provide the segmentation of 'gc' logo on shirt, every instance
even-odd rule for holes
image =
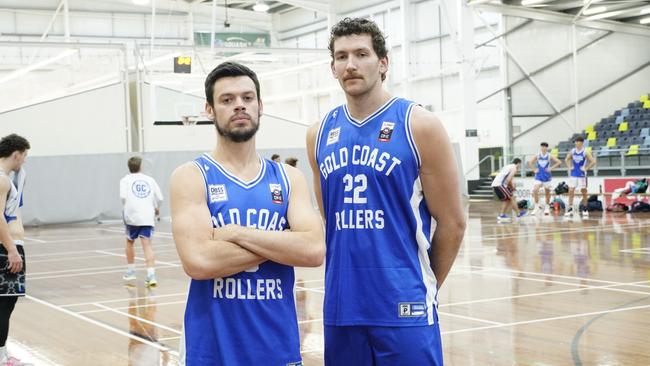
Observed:
[[[150,194],[151,190],[151,189],[149,185],[146,181],[141,180],[137,180],[133,182],[132,187],[132,191],[135,196],[139,198],[145,198]]]

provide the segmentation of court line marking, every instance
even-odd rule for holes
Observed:
[[[25,240],[32,241],[39,243],[47,243],[47,241],[39,239],[27,237],[24,237]]]
[[[174,336],[170,337],[163,337],[157,339],[160,341],[166,341],[179,339],[182,337],[178,336]]]
[[[61,261],[67,261],[79,259],[105,258],[107,257],[106,253],[101,255],[88,256],[70,257],[64,257],[48,259],[40,260],[28,260],[29,264],[38,263],[43,263]],[[165,249],[161,250],[155,250],[155,254],[161,253],[176,252],[176,249]],[[28,259],[32,256],[28,255]],[[124,248],[121,249],[124,250]],[[116,254],[118,253],[113,253]]]
[[[123,245],[119,247],[111,247],[99,249],[78,250],[62,252],[60,251],[55,251],[47,253],[32,254],[28,254],[28,259],[31,258],[49,257],[61,255],[60,256],[71,254],[92,253],[96,253],[97,250],[109,250],[124,251],[124,247]],[[176,245],[172,244],[161,244],[159,245],[153,245],[154,249],[168,246],[171,247]]]
[[[323,290],[316,288],[310,288],[294,285],[294,288],[297,290],[309,291],[314,292],[320,293],[324,294],[324,288]]]
[[[111,232],[118,232],[124,234],[125,234],[125,230],[123,229],[121,230],[113,228],[98,228],[98,230],[106,231]],[[172,235],[174,234],[167,232],[158,231],[154,229],[154,236],[158,234],[158,235],[162,235],[168,237],[174,236]]]
[[[72,307],[92,305],[97,303],[99,304],[103,304],[116,302],[120,302],[132,300],[137,300],[155,298],[171,297],[178,296],[187,296],[187,292],[181,292],[177,293],[158,295],[143,296],[139,297],[133,297],[118,299],[113,299],[102,301],[95,301],[89,302],[57,305],[63,307]]]
[[[158,327],[158,328],[166,330],[175,334],[182,335],[182,332],[173,328],[164,325],[144,318],[137,316],[124,312],[108,307],[98,303],[93,303],[93,305],[111,312],[122,315],[135,320]],[[147,304],[147,306],[155,306],[158,304]],[[131,308],[133,307],[128,307]]]
[[[502,325],[505,323],[494,321],[492,321],[474,317],[461,315],[452,313],[437,311],[437,313],[443,315],[447,316],[460,318],[462,319],[485,323],[495,325]]]
[[[612,287],[585,285],[577,283],[565,282],[550,280],[534,278],[522,277],[506,275],[503,275],[495,273],[488,273],[484,272],[483,274],[488,276],[514,279],[527,280],[535,282],[539,282],[559,284],[564,285],[585,288],[601,288],[608,291],[612,291],[619,292],[635,294],[640,295],[650,295],[650,292],[639,291],[620,289],[615,288],[614,286],[619,286],[626,285],[623,283],[616,283]]]
[[[123,238],[123,236],[94,236],[92,237],[87,237],[77,238],[65,239],[51,240],[44,243],[43,244],[63,243],[72,242],[84,241],[95,240],[95,241],[102,240],[114,240],[119,238]]]
[[[179,352],[168,347],[131,334],[129,333],[109,325],[103,323],[96,320],[59,306],[49,302],[27,294],[25,297],[35,302],[78,319],[100,327],[104,329],[118,334],[148,345],[164,352],[168,352],[178,358]]]
[[[134,309],[151,306],[150,304],[139,304],[141,305],[132,306],[118,307],[115,308],[105,307],[111,310],[123,310]],[[185,304],[187,300],[181,300],[183,301],[179,301],[167,302],[157,303],[156,306],[161,306],[181,304]],[[109,310],[98,309],[94,309],[96,310],[89,310],[76,312],[79,314],[83,314],[96,313],[108,311]]]
[[[464,237],[464,240],[475,241],[491,241],[503,239],[528,238],[534,236],[546,236],[557,233],[562,234],[583,233],[606,230],[613,230],[617,228],[625,229],[630,228],[641,228],[650,227],[650,225],[630,224],[623,224],[621,225],[599,226],[595,225],[590,227],[559,229],[552,230],[550,227],[549,230],[532,231],[524,233],[509,233],[481,236],[468,236]]]
[[[500,325],[493,325],[469,328],[451,331],[440,332],[443,335],[452,334],[499,328],[539,323],[543,322],[568,319],[604,314],[633,310],[641,310],[650,308],[650,305],[642,305],[644,306],[639,306],[599,311],[585,313],[573,314],[568,315],[545,318],[523,321],[509,323],[505,323]]]
[[[525,294],[508,296],[489,298],[482,299],[453,302],[448,303],[439,305],[439,308],[442,308],[452,306],[471,304],[477,303],[499,301],[503,300],[507,300],[519,298],[532,297],[543,295],[561,294],[562,293],[577,292],[585,290],[596,290],[601,289],[606,290],[611,287],[622,286],[633,284],[634,283],[628,284],[613,284],[602,286],[589,286],[569,289],[563,290],[549,291]],[[650,295],[650,293],[646,294]]]
[[[91,276],[100,274],[115,273],[120,273],[124,272],[124,266],[122,265],[120,269],[104,271],[90,272],[85,272],[66,274],[50,276],[33,277],[29,277],[28,281],[46,279],[61,278],[79,276]],[[170,266],[165,265],[161,266],[157,266],[155,270],[165,269],[169,269],[171,268],[176,269],[180,266]],[[136,265],[136,270],[143,270],[147,268],[143,266]]]
[[[308,323],[319,322],[319,321],[321,322],[324,320],[321,318],[317,319],[314,319],[298,321],[298,324],[304,324]]]
[[[570,279],[578,281],[587,281],[600,283],[607,284],[615,284],[624,285],[635,286],[643,288],[650,288],[650,286],[645,285],[641,285],[641,283],[646,283],[650,282],[650,281],[637,281],[629,283],[623,282],[612,281],[571,276],[556,274],[547,274],[536,272],[524,271],[493,267],[489,267],[471,266],[471,265],[466,267],[480,269],[483,271],[498,271],[512,273],[518,273],[537,276],[542,277],[554,277],[559,278]]]
[[[125,258],[127,258],[125,254],[114,253],[106,251],[100,250],[95,251],[98,253]],[[180,267],[180,264],[169,262],[155,260],[156,263],[165,264],[171,266],[175,266]],[[144,261],[146,261],[146,259],[141,257],[134,256],[134,259]]]

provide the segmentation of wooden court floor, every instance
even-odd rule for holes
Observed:
[[[554,217],[527,217],[516,223],[496,224],[496,202],[469,202],[468,207],[468,227],[464,243],[453,270],[437,298],[446,365],[650,365],[650,214],[594,214],[589,219]],[[9,347],[26,361],[41,365],[176,365],[188,279],[180,266],[171,236],[169,222],[158,225],[154,241],[159,286],[151,291],[143,288],[144,268],[141,249],[137,250],[138,278],[136,287],[125,288],[121,279],[125,266],[122,228],[119,223],[87,224],[26,228],[26,247],[28,272],[27,297],[18,301],[11,325]],[[303,359],[306,366],[322,365],[323,353],[322,318],[323,272],[322,268],[297,270],[296,298],[301,331]]]

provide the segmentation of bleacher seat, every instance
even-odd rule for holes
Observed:
[[[644,138],[644,142],[643,145],[648,146],[650,146],[650,136],[645,136]]]
[[[619,123],[618,131],[627,131],[628,129],[628,123],[624,121],[620,125]]]
[[[611,147],[610,148],[616,145],[616,137],[609,137],[607,143],[607,147]]]
[[[550,151],[551,156],[557,157],[558,156],[558,152],[559,152],[558,148],[555,148],[551,149],[551,153]]]
[[[592,141],[597,139],[597,135],[596,131],[592,131],[588,133],[587,138],[588,141]]]
[[[649,96],[646,94],[647,95],[642,95],[639,100],[640,102],[644,102],[649,100]]]
[[[629,156],[634,155],[638,155],[639,151],[639,145],[635,145],[637,144],[633,145],[630,145],[630,146],[626,154],[627,155]]]
[[[641,129],[641,133],[638,135],[642,137],[649,136],[650,136],[650,128],[648,127],[646,127]]]
[[[625,117],[619,115],[619,116],[616,117],[615,122],[615,123],[619,124],[625,121],[624,120]]]

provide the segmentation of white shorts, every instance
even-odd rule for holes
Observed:
[[[538,180],[535,180],[534,182],[534,186],[532,187],[540,186],[546,189],[552,190],[552,181],[543,182]]]
[[[576,188],[578,189],[587,188],[587,178],[586,176],[584,177],[569,177],[568,182],[568,186],[571,188]]]

